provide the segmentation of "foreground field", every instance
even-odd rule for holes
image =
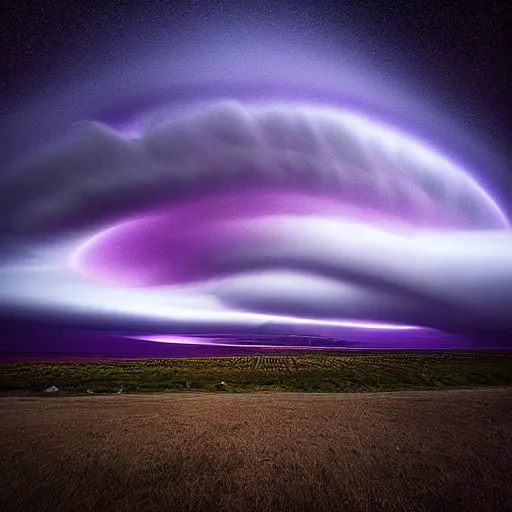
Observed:
[[[299,355],[270,355],[216,358],[191,358],[51,363],[13,363],[0,365],[0,392],[17,390],[40,392],[50,386],[56,386],[61,392],[76,393],[131,392],[195,390],[232,392],[265,390],[281,391],[346,392],[356,391],[405,390],[464,386],[512,385],[512,352],[455,352],[351,353],[329,353],[318,352]]]
[[[0,397],[0,511],[134,511],[225,511],[423,511],[508,511],[512,509],[512,406],[512,388],[489,388],[485,389],[391,393],[327,394],[278,393],[264,394],[215,394],[207,393],[37,398]]]

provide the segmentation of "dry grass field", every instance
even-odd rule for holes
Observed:
[[[340,394],[266,393],[204,393],[0,398],[0,511],[20,511],[104,511],[199,511],[408,511],[511,511],[512,503],[512,387],[465,390]]]

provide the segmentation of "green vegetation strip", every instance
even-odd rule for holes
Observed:
[[[512,385],[512,352],[471,352],[415,353],[382,353],[360,354],[318,353],[295,355],[273,355],[215,358],[191,358],[42,363],[9,363],[0,365],[0,391],[26,391],[38,393],[51,386],[57,387],[59,392],[72,393],[152,392],[171,391],[224,391],[235,392],[260,391],[339,392],[409,390],[434,388]]]

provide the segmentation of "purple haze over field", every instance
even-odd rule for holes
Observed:
[[[137,338],[125,333],[80,329],[28,322],[2,322],[2,350],[0,354],[0,362],[33,361],[74,361],[98,359],[149,358],[172,357],[213,357],[264,354],[298,353],[302,350],[324,349],[346,351],[383,350],[474,350],[509,350],[511,346],[510,337],[497,337],[495,333],[482,334],[478,336],[437,332],[409,334],[385,335],[381,332],[361,333],[346,331],[346,337],[325,338],[306,336],[281,335],[273,336],[259,334],[227,337],[191,337],[174,335],[172,340],[167,337],[171,343],[161,343],[144,340],[144,334]],[[266,344],[270,345],[274,348],[262,348]],[[292,344],[297,348],[289,348]]]
[[[500,348],[512,328],[512,239],[506,215],[461,155],[445,150],[432,129],[433,109],[347,61],[321,58],[321,44],[297,52],[297,45],[283,54],[267,43],[248,64],[257,42],[248,32],[237,48],[217,42],[217,61],[209,59],[191,42],[186,56],[127,53],[120,58],[115,71],[97,70],[68,87],[63,83],[15,108],[1,128],[8,168],[0,177],[0,315],[12,319],[0,348],[8,358],[21,354],[66,354],[70,357],[124,357],[171,355],[218,355],[287,348],[393,349]],[[436,116],[444,134],[452,121]],[[465,143],[473,142],[459,130]]]

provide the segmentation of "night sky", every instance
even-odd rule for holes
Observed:
[[[0,7],[0,133],[5,141],[1,148],[7,161],[14,162],[20,150],[16,145],[47,143],[53,126],[50,121],[22,140],[17,131],[20,108],[60,90],[85,88],[84,77],[103,76],[110,61],[126,63],[164,47],[172,48],[173,55],[187,55],[196,32],[199,45],[216,38],[217,31],[222,34],[224,52],[229,55],[229,45],[239,45],[239,26],[249,26],[258,33],[269,32],[272,36],[261,43],[268,55],[273,45],[285,55],[289,39],[305,44],[321,39],[321,45],[332,62],[347,61],[363,75],[368,67],[374,84],[382,81],[386,88],[404,91],[422,107],[416,111],[412,102],[396,116],[408,128],[415,123],[451,154],[460,155],[478,169],[486,189],[508,216],[512,216],[512,179],[509,172],[512,155],[512,74],[506,43],[512,31],[512,7],[509,2],[444,2],[439,5],[417,2],[363,1],[268,2],[199,0],[158,2],[84,1],[75,3],[56,1],[4,1]],[[9,310],[2,314],[9,339],[3,349],[13,351],[13,340],[21,340],[17,349],[38,352],[31,345],[34,329],[29,312],[23,322],[11,323]],[[57,352],[46,327],[41,328],[47,340],[39,350]],[[382,112],[393,118],[392,103],[383,102]],[[134,90],[130,101],[144,103],[140,90]],[[62,96],[62,113],[75,100]],[[32,235],[48,241],[48,233],[34,229]],[[126,102],[116,110],[126,116]],[[131,340],[131,350],[137,352],[136,342]],[[453,131],[451,125],[460,127],[460,134]],[[9,231],[9,251],[12,247],[12,235]],[[207,61],[209,47],[202,49]],[[302,54],[298,45],[290,50]],[[144,68],[134,67],[134,75]],[[393,104],[400,104],[398,94]],[[373,94],[370,83],[367,95]],[[121,94],[110,102],[121,100]],[[97,112],[106,112],[102,105]]]
[[[354,51],[363,50],[384,75],[404,74],[416,91],[428,91],[429,96],[453,112],[462,123],[470,124],[474,131],[497,149],[509,150],[512,112],[512,74],[506,41],[512,30],[512,8],[507,1],[449,1],[434,5],[427,2],[369,1],[259,1],[256,10],[253,2],[208,0],[131,2],[127,1],[77,2],[55,1],[5,1],[1,3],[0,58],[0,78],[5,105],[18,101],[35,88],[43,88],[53,80],[67,80],[70,63],[78,63],[82,67],[93,66],[99,55],[113,51],[155,29],[165,28],[172,39],[185,25],[219,17],[226,26],[249,13],[255,25],[267,21],[277,12],[284,13],[306,34],[322,32],[328,34],[333,47],[349,45]]]

